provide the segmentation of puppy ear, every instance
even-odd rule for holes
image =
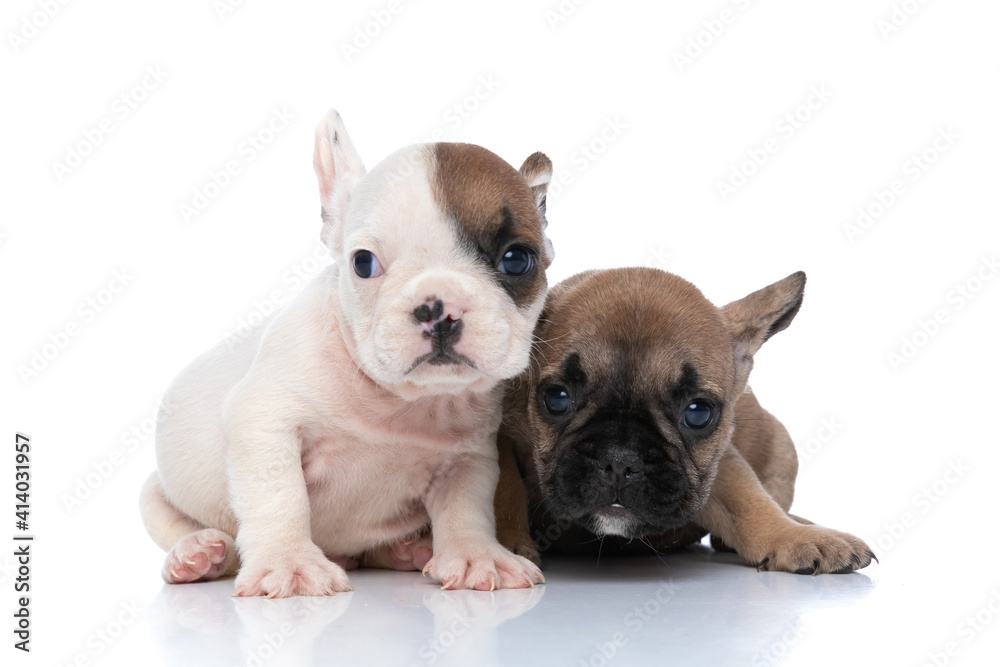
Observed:
[[[542,216],[543,225],[546,224],[545,215],[546,209],[547,187],[551,180],[553,171],[550,159],[544,154],[539,151],[529,156],[520,167],[520,172],[527,182]]]
[[[527,182],[539,211],[542,225],[543,233],[547,226],[546,210],[548,185],[551,181],[553,172],[551,160],[544,154],[540,152],[535,152],[526,159],[520,168],[520,172]],[[545,235],[544,240],[546,257],[545,266],[549,266],[554,258],[554,248],[550,239]]]
[[[321,204],[321,213],[324,223],[322,238],[325,244],[332,249],[334,237],[333,230],[342,224],[350,194],[356,184],[366,173],[365,167],[350,138],[340,114],[332,108],[316,127],[314,157],[313,161],[319,184]]]
[[[745,383],[753,366],[753,356],[770,337],[788,327],[800,308],[803,298],[806,276],[804,272],[797,272],[773,284],[725,306],[721,309],[731,336],[735,356],[738,383]]]

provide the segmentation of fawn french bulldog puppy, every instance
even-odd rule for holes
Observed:
[[[539,562],[528,524],[528,505],[533,505],[531,529],[563,551],[596,550],[600,536],[605,550],[644,550],[692,543],[711,533],[714,546],[731,548],[759,569],[809,574],[850,572],[867,566],[874,556],[862,539],[789,515],[798,465],[794,446],[784,427],[761,407],[746,385],[755,353],[766,340],[789,325],[802,303],[805,275],[799,272],[719,309],[687,281],[657,269],[633,268],[581,273],[551,289],[538,325],[530,368],[509,387],[500,439],[502,474],[496,498],[499,540],[512,550]],[[528,491],[517,487],[522,471]]]
[[[361,553],[405,540],[433,524],[433,555],[424,572],[450,588],[528,587],[543,579],[535,564],[504,549],[495,538],[493,499],[498,476],[496,435],[501,419],[502,381],[520,373],[528,363],[532,332],[543,303],[552,248],[544,233],[544,202],[552,164],[537,152],[518,171],[488,150],[469,144],[438,143],[400,149],[367,173],[339,115],[332,110],[317,128],[314,160],[322,208],[322,239],[336,261],[238,349],[218,344],[183,370],[167,392],[156,435],[158,467],[142,490],[142,516],[149,534],[168,553],[162,575],[171,584],[206,580],[237,571],[236,596],[324,595],[352,589],[344,568],[356,565]]]

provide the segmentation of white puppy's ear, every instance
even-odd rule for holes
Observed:
[[[787,328],[799,310],[803,299],[806,276],[804,272],[797,272],[741,299],[728,304],[721,309],[732,339],[738,384],[745,384],[753,365],[753,356],[765,341],[778,332]]]
[[[540,152],[535,152],[526,159],[519,170],[527,182],[538,208],[544,230],[547,226],[546,210],[547,206],[547,190],[552,178],[553,172],[551,160],[544,154]],[[554,247],[546,234],[545,241],[547,260],[546,267],[554,258]]]
[[[317,126],[315,135],[314,166],[319,184],[321,204],[321,213],[324,223],[321,236],[324,243],[334,252],[339,238],[339,230],[343,223],[350,197],[350,193],[366,172],[364,165],[347,132],[341,116],[335,109],[331,109]]]
[[[552,178],[553,171],[550,159],[544,154],[539,151],[529,156],[522,165],[519,171],[526,180],[542,216],[543,225],[547,224],[545,219],[547,192],[548,185]]]

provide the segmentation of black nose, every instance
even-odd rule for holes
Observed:
[[[621,490],[628,486],[639,482],[643,476],[643,464],[641,459],[635,451],[615,449],[607,451],[597,462],[598,472],[600,478],[603,482],[617,491]]]
[[[444,305],[442,300],[438,299],[428,299],[425,303],[417,307],[413,312],[415,319],[420,323],[432,323],[440,319],[443,313]]]
[[[434,323],[432,333],[428,334],[443,348],[453,344],[460,337],[462,324],[462,320],[453,320],[448,316]]]
[[[428,297],[422,305],[413,310],[414,319],[424,327],[423,335],[433,341],[435,351],[442,354],[447,352],[461,337],[462,319],[453,319],[450,315],[444,316],[444,305],[442,300],[435,297]]]

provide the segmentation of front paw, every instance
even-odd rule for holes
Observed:
[[[352,590],[344,568],[328,559],[317,546],[310,544],[299,548],[278,550],[272,557],[258,557],[250,552],[236,579],[234,596],[244,597],[257,596],[269,597],[324,596]]]
[[[875,556],[865,542],[852,535],[817,525],[800,525],[796,524],[776,534],[772,543],[756,549],[754,553],[742,554],[760,570],[789,572],[799,574],[848,573],[867,567]]]
[[[544,578],[536,565],[526,558],[513,554],[499,544],[487,543],[462,545],[456,548],[445,549],[434,555],[424,568],[424,574],[442,583],[442,589],[471,589],[485,591],[491,591],[498,588],[527,588],[544,582]]]

